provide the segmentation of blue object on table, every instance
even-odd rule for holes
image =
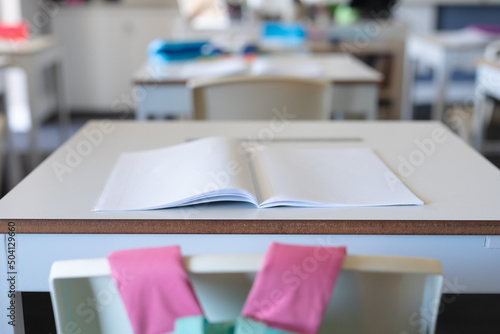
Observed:
[[[202,56],[209,56],[215,51],[208,40],[200,41],[192,41],[188,42],[184,41],[172,41],[160,39],[156,39],[151,42],[147,48],[148,60],[151,63],[159,64],[179,60],[187,60],[196,58]]]
[[[268,42],[277,43],[290,46],[294,46],[301,45],[305,42],[306,36],[306,29],[302,24],[298,23],[274,22],[263,22],[262,25],[260,40],[265,43]]]
[[[244,46],[242,53],[246,55],[247,54],[254,54],[258,52],[258,46],[254,44],[248,44]]]

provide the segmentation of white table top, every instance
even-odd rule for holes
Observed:
[[[291,68],[290,75],[294,75],[294,69],[299,68],[305,64],[313,64],[321,69],[325,77],[335,83],[344,84],[362,83],[373,84],[377,84],[381,82],[383,78],[382,74],[351,55],[335,53],[337,54],[310,54],[288,55],[268,55],[258,56],[258,60],[264,60],[271,64],[281,64],[286,63]],[[189,78],[183,75],[183,70],[191,63],[188,61],[174,61],[166,65],[153,65],[146,63],[135,73],[133,80],[135,84],[184,84]],[[204,60],[205,63],[211,60]],[[248,73],[251,70],[247,69]]]
[[[409,43],[413,43],[417,42],[421,48],[432,46],[447,49],[445,50],[462,51],[472,51],[476,50],[483,51],[487,44],[499,38],[499,35],[491,35],[468,29],[460,29],[462,30],[446,31],[439,32],[432,34],[412,35],[409,40]]]
[[[493,165],[438,122],[287,122],[283,131],[275,133],[276,145],[346,147],[371,147],[411,190],[426,203],[422,206],[347,208],[290,208],[258,209],[250,205],[236,203],[150,211],[124,212],[92,212],[91,208],[98,197],[120,152],[157,148],[184,142],[188,139],[214,135],[225,135],[240,138],[255,138],[269,129],[269,122],[174,122],[170,123],[156,122],[137,123],[129,121],[113,122],[111,133],[102,133],[102,141],[96,145],[90,143],[85,134],[99,132],[99,121],[89,123],[45,161],[0,201],[0,220],[17,220],[19,233],[23,231],[19,222],[25,222],[29,232],[82,233],[220,233],[274,233],[389,234],[500,234],[500,170]],[[445,142],[435,144],[435,151],[424,157],[424,161],[408,175],[401,175],[401,159],[415,158],[420,150],[415,141],[432,140],[433,131],[441,131],[446,138]],[[79,161],[65,162],[71,152],[88,149],[90,144],[90,153]],[[62,164],[69,168],[59,181],[55,168]],[[150,220],[151,230],[144,224],[145,220]],[[280,221],[288,221],[288,225],[282,227]],[[247,222],[248,230],[242,230]]]
[[[10,40],[0,40],[0,55],[18,55],[33,54],[54,46],[57,45],[57,41],[54,36],[47,35],[25,40],[16,41]]]

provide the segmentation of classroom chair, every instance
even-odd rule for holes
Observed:
[[[481,57],[487,44],[487,38],[477,34],[469,33],[465,29],[460,31],[440,32],[429,35],[415,35],[409,36],[406,45],[406,49],[404,77],[404,89],[401,114],[402,119],[413,119],[413,108],[416,103],[415,77],[419,65],[432,69],[434,85],[425,91],[431,94],[431,119],[442,121],[447,105],[454,103],[462,103],[464,98],[464,92],[472,91],[473,83],[464,83],[451,86],[453,73],[457,71],[474,72],[476,59]],[[423,93],[420,103],[427,103],[426,99]],[[453,91],[460,92],[452,95]]]
[[[319,334],[340,333],[345,334],[434,333],[440,302],[443,280],[441,265],[438,260],[408,257],[368,256],[346,255],[344,261],[320,329]],[[110,268],[106,258],[54,262],[51,270],[49,282],[55,318],[58,333],[79,330],[83,333],[104,334],[133,334],[123,304],[113,281],[110,276]],[[200,255],[184,257],[184,264],[198,299],[208,319],[213,322],[234,320],[239,314],[252,284],[254,275],[259,269],[263,261],[263,255]]]
[[[483,57],[485,61],[478,61],[476,68],[476,81],[474,105],[474,110],[471,128],[472,128],[472,145],[480,152],[485,153],[489,151],[496,153],[500,151],[500,140],[486,139],[486,131],[493,119],[495,107],[500,99],[500,39],[489,44],[485,49]]]
[[[191,89],[193,101],[195,119],[220,120],[270,120],[274,118],[293,120],[300,120],[309,119],[313,120],[330,119],[331,115],[330,103],[331,95],[331,87],[326,80],[295,77],[248,76],[226,76],[228,77],[195,79],[187,81],[187,86]]]
[[[0,113],[0,190],[2,189],[3,175],[3,157],[5,153],[6,149],[6,130],[5,119],[4,115]]]

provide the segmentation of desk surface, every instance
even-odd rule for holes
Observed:
[[[259,59],[263,59],[267,61],[271,64],[288,64],[291,69],[290,75],[294,74],[293,69],[305,64],[314,64],[320,68],[326,78],[333,83],[344,84],[377,84],[381,82],[383,77],[381,73],[370,67],[354,57],[347,54],[304,54],[302,55],[271,55],[259,56]],[[182,74],[183,70],[191,62],[172,62],[167,65],[152,65],[147,63],[143,64],[133,77],[134,85],[180,84],[185,84],[188,78]]]
[[[20,55],[33,54],[42,51],[46,49],[57,45],[57,40],[52,36],[48,35],[31,39],[18,41],[8,40],[0,41],[0,55]]]
[[[266,122],[145,122],[119,121],[115,122],[93,121],[88,124],[46,160],[0,201],[0,220],[16,220],[18,233],[146,233],[319,234],[500,234],[500,171],[438,122],[284,122],[277,124]],[[121,152],[163,147],[195,138],[214,135],[224,135],[240,138],[268,138],[270,133],[274,139],[273,145],[328,147],[371,147],[414,193],[426,202],[424,206],[345,208],[287,208],[259,209],[247,204],[230,203],[161,210],[129,212],[92,212],[91,208],[98,197],[116,160]],[[438,143],[433,140],[434,133],[440,133],[445,142]]]
[[[495,40],[495,38],[485,34],[477,33],[465,30],[461,30],[457,31],[450,31],[440,32],[430,35],[413,35],[410,39],[411,42],[418,40],[424,43],[442,48],[447,50],[456,51],[478,51],[483,52],[487,44]]]

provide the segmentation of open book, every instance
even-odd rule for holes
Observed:
[[[270,147],[248,150],[236,139],[212,137],[165,148],[124,154],[120,156],[93,211],[143,210],[175,207],[220,201],[235,201],[248,202],[262,208],[281,206],[314,207],[372,206],[397,205],[423,205],[422,201],[406,188],[370,148],[335,149],[329,148],[288,148]]]

